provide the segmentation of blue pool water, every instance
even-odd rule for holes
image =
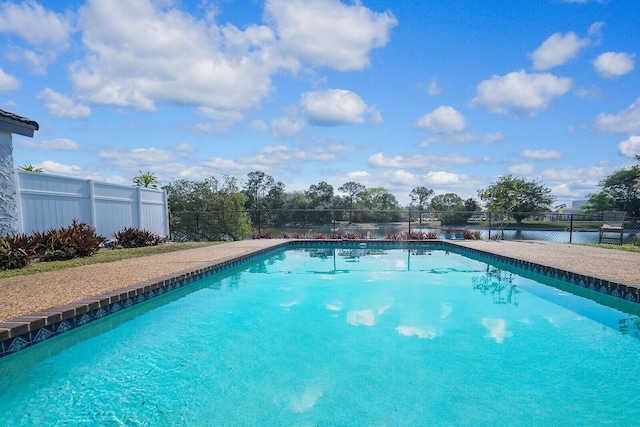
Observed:
[[[547,285],[486,263],[442,250],[302,248],[282,251],[114,314],[0,360],[0,425],[104,426],[308,425],[471,425],[636,425],[640,417],[639,317],[633,306],[593,293],[594,300],[573,295],[569,285],[544,280]]]

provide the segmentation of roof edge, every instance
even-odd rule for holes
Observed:
[[[18,134],[29,137],[33,137],[34,131],[39,130],[39,124],[35,121],[29,119],[0,109],[0,130]]]

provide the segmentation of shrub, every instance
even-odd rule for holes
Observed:
[[[22,233],[23,234],[11,235],[7,235],[4,239],[13,249],[17,248],[21,249],[25,252],[30,256],[35,255],[35,247],[37,243],[33,239],[32,237]]]
[[[74,258],[91,256],[98,251],[100,246],[105,240],[102,236],[97,235],[94,227],[88,224],[78,221],[74,219],[71,226],[58,229],[50,229],[44,232],[42,238],[45,242],[42,256],[43,261],[52,261],[72,259]]]
[[[118,232],[114,233],[115,243],[116,247],[129,248],[134,248],[150,246],[155,246],[161,243],[162,239],[157,235],[146,230],[126,227],[124,229]]]
[[[11,242],[11,238],[5,239],[0,238],[0,270],[17,269],[25,267],[29,264],[30,258],[26,251],[22,248],[17,246],[13,246]]]
[[[273,239],[276,237],[272,231],[270,230],[261,231],[257,238],[260,239]]]
[[[463,239],[474,240],[481,240],[481,232],[479,231],[473,231],[466,229],[462,230]]]
[[[417,230],[411,231],[406,231],[398,233],[388,232],[385,235],[386,239],[393,240],[432,240],[439,239],[438,233],[434,232],[428,232]]]
[[[389,240],[400,240],[402,239],[401,234],[395,233],[391,231],[387,231],[386,233],[385,231],[385,238]]]
[[[330,238],[332,239],[351,240],[363,240],[367,239],[367,234],[362,232],[358,233],[348,233],[343,230],[339,230],[331,234]]]

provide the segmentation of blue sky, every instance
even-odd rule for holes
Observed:
[[[14,164],[39,166],[50,173],[128,184],[139,171],[155,173],[163,183],[183,178],[196,180],[226,174],[244,179],[248,172],[260,170],[285,183],[287,191],[298,191],[324,180],[336,188],[350,180],[372,187],[385,187],[406,205],[412,188],[424,185],[439,194],[452,192],[468,199],[506,173],[539,181],[551,188],[559,204],[586,198],[609,173],[635,163],[634,155],[640,154],[640,76],[637,65],[640,46],[640,4],[635,0],[551,0],[495,2],[440,0],[436,1],[240,0],[201,1],[157,0],[113,0],[0,2],[0,108],[36,120],[41,126],[33,139],[14,135]]]

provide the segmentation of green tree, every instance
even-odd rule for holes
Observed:
[[[464,208],[467,212],[473,214],[471,213],[477,212],[481,209],[480,205],[476,199],[472,198],[467,198],[469,199],[464,200]]]
[[[315,185],[316,184],[311,185],[306,193],[311,200],[310,208],[315,209],[329,209],[334,195],[334,191],[333,186],[324,181],[323,181]]]
[[[306,193],[309,200],[309,208],[320,212],[314,212],[311,216],[311,221],[318,223],[328,223],[332,221],[333,217],[330,208],[331,210],[334,194],[333,186],[324,181],[320,182],[321,183],[311,185]]]
[[[201,181],[179,180],[171,183],[162,188],[167,192],[169,208],[171,215],[171,222],[170,226],[175,240],[190,241],[206,240],[210,241],[227,240],[241,240],[251,236],[251,222],[245,209],[246,195],[239,191],[236,179],[225,175],[221,180],[211,177]]]
[[[427,207],[429,198],[434,194],[434,190],[422,186],[411,189],[413,190],[410,193],[411,205],[417,208],[420,212],[419,219],[419,223],[422,224],[422,212]]]
[[[43,172],[43,169],[39,167],[37,167],[31,164],[27,165],[19,166],[18,169],[26,171],[41,173]]]
[[[349,222],[353,222],[353,215],[354,203],[362,192],[366,190],[365,186],[361,184],[356,182],[351,181],[345,183],[337,189],[339,191],[346,194],[347,205],[347,209],[349,209],[350,216],[349,218]]]
[[[285,208],[288,214],[288,218],[287,219],[289,223],[299,225],[307,225],[310,221],[310,216],[307,211],[311,203],[310,197],[305,193],[307,192],[298,191],[285,194]]]
[[[157,189],[159,183],[158,179],[154,173],[150,172],[145,172],[139,171],[139,175],[135,176],[132,180],[133,184],[138,187]]]
[[[366,211],[361,214],[356,219],[360,221],[372,221],[383,222],[396,221],[401,219],[401,214],[397,200],[394,195],[389,192],[385,187],[375,187],[364,190],[360,193],[358,199]]]
[[[545,186],[537,180],[530,181],[523,178],[516,178],[511,175],[505,175],[500,177],[498,181],[486,188],[478,191],[480,199],[485,202],[487,209],[493,213],[497,213],[505,217],[512,216],[519,224],[532,213],[550,210],[552,205],[555,200],[555,196],[551,195],[551,189]]]
[[[246,207],[249,209],[253,209],[257,210],[265,207],[264,197],[271,189],[275,184],[274,178],[261,171],[255,171],[248,173],[247,180],[244,185],[243,191],[247,197]]]
[[[442,225],[458,225],[466,223],[470,215],[465,210],[465,206],[464,201],[461,197],[454,193],[445,193],[447,194],[438,195],[432,198],[430,204],[431,211],[437,212],[439,218]]]
[[[630,217],[636,217],[640,216],[640,165],[634,165],[629,168],[618,170],[605,178],[598,184],[602,189],[601,191],[590,195],[588,204],[582,208],[588,212],[601,212],[607,210],[625,210]],[[636,160],[640,161],[640,156],[636,156]]]
[[[250,210],[250,217],[254,227],[260,229],[263,224],[272,224],[280,222],[284,219],[277,219],[278,213],[272,210],[279,209],[284,203],[284,184],[281,182],[276,182],[273,177],[261,171],[254,171],[247,174],[247,179],[242,190],[246,197],[245,207]]]

